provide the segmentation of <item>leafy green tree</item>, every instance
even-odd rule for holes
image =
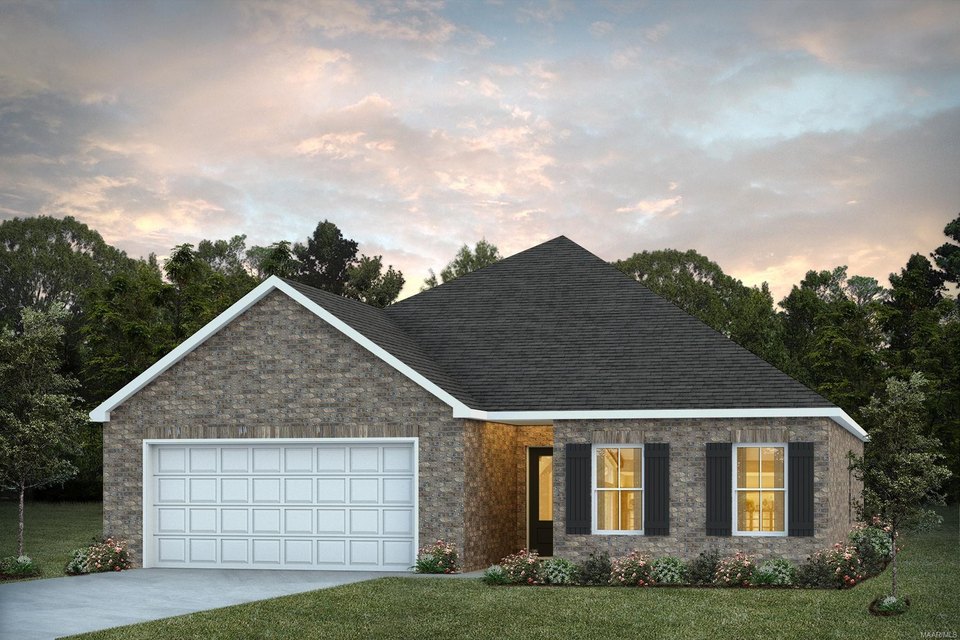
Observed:
[[[0,454],[0,486],[16,492],[19,498],[18,521],[18,555],[24,555],[24,496],[28,489],[65,481],[77,473],[71,458],[76,452],[78,427],[86,422],[85,414],[76,408],[76,399],[72,394],[77,385],[76,381],[62,374],[61,346],[65,333],[63,324],[69,315],[63,305],[51,305],[47,312],[27,308],[22,310],[19,332],[7,327],[0,332]]]
[[[883,375],[881,353],[885,338],[880,326],[885,292],[874,279],[860,276],[847,277],[847,267],[841,266],[832,270],[808,271],[804,279],[780,303],[785,345],[788,357],[787,371],[856,417],[861,407],[865,405],[881,383]]]
[[[364,302],[373,306],[383,308],[393,302],[398,296],[404,284],[404,279],[401,273],[389,265],[384,273],[381,256],[370,257],[362,255],[357,262],[348,268],[348,280],[344,289],[344,295]]]
[[[936,249],[932,255],[938,267],[943,271],[945,279],[956,284],[960,284],[960,215],[945,226],[944,233],[952,242],[946,242]]]
[[[773,305],[772,297],[766,284],[759,288],[746,286],[740,281],[725,274],[718,265],[694,250],[682,251],[669,249],[654,251],[644,251],[613,264],[619,269],[639,281],[653,291],[772,364],[781,365],[785,356],[782,345],[781,329]]]
[[[444,283],[449,282],[459,277],[495,263],[502,259],[497,247],[483,238],[475,244],[472,250],[466,243],[460,248],[454,258],[441,270],[440,281]],[[440,284],[435,273],[430,269],[430,274],[421,290],[427,290]]]
[[[851,456],[851,470],[864,484],[861,516],[865,521],[875,514],[890,525],[894,544],[900,531],[922,528],[941,521],[930,505],[943,503],[943,498],[938,492],[950,475],[949,469],[942,464],[941,443],[935,438],[925,435],[925,379],[921,373],[913,373],[908,380],[888,379],[884,396],[874,396],[862,412],[870,435],[863,456]],[[897,596],[898,565],[895,543],[891,563],[891,595]]]
[[[890,343],[891,363],[902,374],[911,370],[924,370],[926,362],[931,358],[937,358],[937,354],[931,354],[927,348],[943,313],[940,303],[943,299],[945,276],[925,257],[919,254],[913,254],[899,274],[890,274],[890,294],[885,306],[884,326]]]
[[[325,220],[320,222],[305,244],[297,243],[292,247],[295,261],[291,262],[284,257],[282,243],[278,243],[267,266],[274,269],[277,264],[285,267],[297,266],[291,278],[304,284],[340,295],[360,300],[377,307],[385,307],[396,299],[404,283],[403,274],[390,266],[383,272],[382,256],[370,257],[357,253],[358,242],[345,238],[340,230],[334,223]]]
[[[165,283],[156,257],[152,255],[146,260],[137,261],[134,269],[116,276],[109,281],[90,291],[85,301],[86,310],[84,326],[83,377],[87,386],[86,394],[94,404],[101,402],[142,372],[175,346],[173,328],[162,302],[169,285]]]
[[[358,245],[355,241],[345,238],[340,230],[334,223],[325,220],[319,223],[305,244],[296,243],[293,248],[299,267],[294,279],[304,284],[339,295],[343,294],[349,275],[349,269],[356,261]]]
[[[247,261],[258,280],[262,280],[274,275],[284,278],[293,278],[301,267],[294,254],[290,241],[279,241],[266,247],[256,246],[247,251]]]

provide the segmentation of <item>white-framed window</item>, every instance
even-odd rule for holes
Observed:
[[[787,536],[787,443],[745,443],[734,445],[733,476],[733,534],[749,536]]]
[[[637,535],[643,533],[643,445],[598,445],[593,445],[592,516],[592,529],[595,534],[616,534]]]

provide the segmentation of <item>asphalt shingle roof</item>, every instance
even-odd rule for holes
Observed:
[[[832,403],[688,314],[565,237],[561,236],[381,310],[293,283],[297,289],[472,408],[491,411],[705,409],[734,408],[795,408],[834,407]]]

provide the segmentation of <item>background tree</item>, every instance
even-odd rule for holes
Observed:
[[[502,259],[497,247],[483,239],[477,242],[472,250],[465,244],[460,248],[454,258],[440,271],[440,283],[431,268],[430,274],[421,290],[425,290],[435,287],[439,284],[449,282],[459,277],[495,263]]]
[[[382,271],[382,256],[371,257],[362,256],[359,260],[348,268],[348,279],[344,289],[344,295],[364,302],[373,306],[383,308],[393,302],[398,296],[404,284],[404,279],[401,273],[389,265],[386,271]]]
[[[897,562],[896,543],[899,532],[924,527],[941,521],[930,505],[944,503],[938,491],[951,474],[948,468],[940,464],[944,457],[939,451],[941,445],[938,439],[925,435],[925,380],[921,373],[914,373],[909,380],[888,378],[884,396],[874,396],[862,412],[870,434],[863,457],[851,456],[851,470],[864,484],[861,518],[866,521],[875,514],[890,525],[894,544],[891,562],[891,595],[897,596]]]
[[[305,244],[295,243],[293,250],[299,265],[294,279],[304,284],[342,296],[348,278],[348,269],[356,262],[358,242],[345,238],[340,230],[334,223],[323,219],[317,226]]]
[[[290,241],[280,241],[265,247],[255,246],[247,251],[247,262],[257,279],[262,280],[274,275],[284,278],[292,278],[301,266],[295,257]]]
[[[725,274],[719,266],[694,250],[683,251],[669,249],[636,253],[627,259],[615,262],[614,266],[637,280],[656,293],[769,362],[779,366],[784,359],[781,330],[773,305],[772,297],[766,284],[759,288],[746,286],[740,281]]]
[[[363,301],[374,306],[385,307],[397,299],[404,282],[402,274],[390,265],[383,271],[382,256],[370,257],[357,253],[358,242],[345,238],[340,230],[334,223],[325,220],[320,222],[305,244],[297,243],[293,246],[296,268],[291,278],[304,284],[340,295]],[[282,257],[282,247],[277,247],[273,255],[280,262],[269,262],[268,266],[287,264]]]
[[[22,310],[19,332],[6,327],[0,334],[0,456],[0,484],[6,489],[13,489],[19,497],[18,524],[18,555],[24,555],[24,496],[28,489],[65,481],[77,472],[69,457],[77,448],[76,429],[87,420],[85,414],[75,407],[75,399],[71,394],[78,383],[60,372],[63,364],[60,351],[65,331],[63,325],[69,314],[62,305],[52,305],[48,311]]]

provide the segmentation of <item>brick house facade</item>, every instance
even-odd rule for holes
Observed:
[[[238,536],[284,549],[287,542],[324,542],[318,519],[329,513],[317,488],[311,505],[258,504],[255,496],[241,506],[232,506],[220,484],[211,498],[194,498],[189,489],[170,506],[145,489],[144,478],[154,487],[154,449],[181,444],[188,457],[194,447],[220,452],[219,445],[266,447],[273,441],[322,448],[342,442],[415,443],[415,499],[402,509],[391,506],[386,482],[394,478],[382,454],[377,476],[342,472],[344,483],[378,482],[373,500],[348,497],[334,511],[379,519],[370,531],[344,524],[343,544],[372,544],[392,538],[387,519],[411,511],[417,526],[410,545],[444,538],[461,551],[465,569],[479,569],[531,544],[531,501],[528,451],[538,447],[553,448],[550,497],[553,525],[552,553],[575,560],[597,549],[619,554],[636,549],[658,555],[693,556],[708,547],[800,559],[841,539],[853,522],[852,504],[861,490],[847,472],[846,453],[862,453],[864,435],[843,412],[764,363],[755,364],[726,343],[718,344],[724,358],[745,371],[740,389],[730,390],[729,375],[717,378],[704,400],[686,400],[697,386],[685,381],[683,402],[702,402],[665,412],[658,408],[623,411],[623,404],[651,396],[649,389],[606,400],[590,390],[609,355],[596,367],[574,350],[558,328],[544,332],[534,322],[524,330],[547,334],[533,355],[522,356],[519,379],[540,383],[547,376],[559,390],[554,398],[540,388],[523,389],[512,406],[507,393],[517,388],[510,369],[472,381],[458,368],[474,362],[492,366],[485,351],[458,362],[464,345],[431,343],[443,328],[415,326],[409,322],[410,304],[391,314],[273,278],[90,414],[104,425],[104,533],[129,540],[133,562],[150,566],[221,566],[220,554],[192,564],[191,542],[221,542],[235,535],[219,524],[190,538],[182,559],[144,557],[145,544],[166,535],[157,513],[181,511],[186,532],[194,515],[220,518],[226,510],[281,519],[291,510],[309,514],[318,529],[291,534],[282,524]],[[798,443],[814,447],[808,488],[812,536],[706,535],[706,447],[712,443],[734,443]],[[596,531],[569,533],[567,445],[643,445],[647,443],[669,444],[667,535],[597,535]],[[562,345],[557,362],[570,361],[573,372],[587,371],[583,380],[565,381],[548,360],[537,360],[554,342]],[[581,258],[582,249],[565,240],[541,245],[567,262]],[[598,289],[597,280],[610,277],[611,287],[630,286],[583,258],[591,291]],[[705,351],[696,340],[726,339],[691,325],[685,329],[697,355]],[[516,269],[537,268],[532,277],[543,277],[544,254],[528,262],[511,258]],[[229,472],[201,470],[194,478],[184,469],[183,487],[200,478],[215,481]],[[487,392],[503,399],[503,408],[477,409]],[[730,408],[728,395],[742,393],[748,406]],[[332,474],[318,465],[311,468],[310,482]],[[635,358],[646,372],[657,359],[649,354]],[[486,292],[494,271],[473,284]],[[264,475],[281,486],[285,477],[281,470]],[[278,550],[276,566],[294,568]],[[654,390],[664,387],[662,371],[652,384]],[[568,403],[589,404],[583,412],[572,410]],[[754,388],[763,375],[770,381],[762,390]],[[605,319],[586,319],[587,326],[601,325]],[[457,335],[471,330],[458,320]],[[568,263],[561,276],[570,281]],[[529,401],[531,411],[516,409]],[[623,350],[632,338],[622,336]],[[622,299],[615,291],[604,298]]]

